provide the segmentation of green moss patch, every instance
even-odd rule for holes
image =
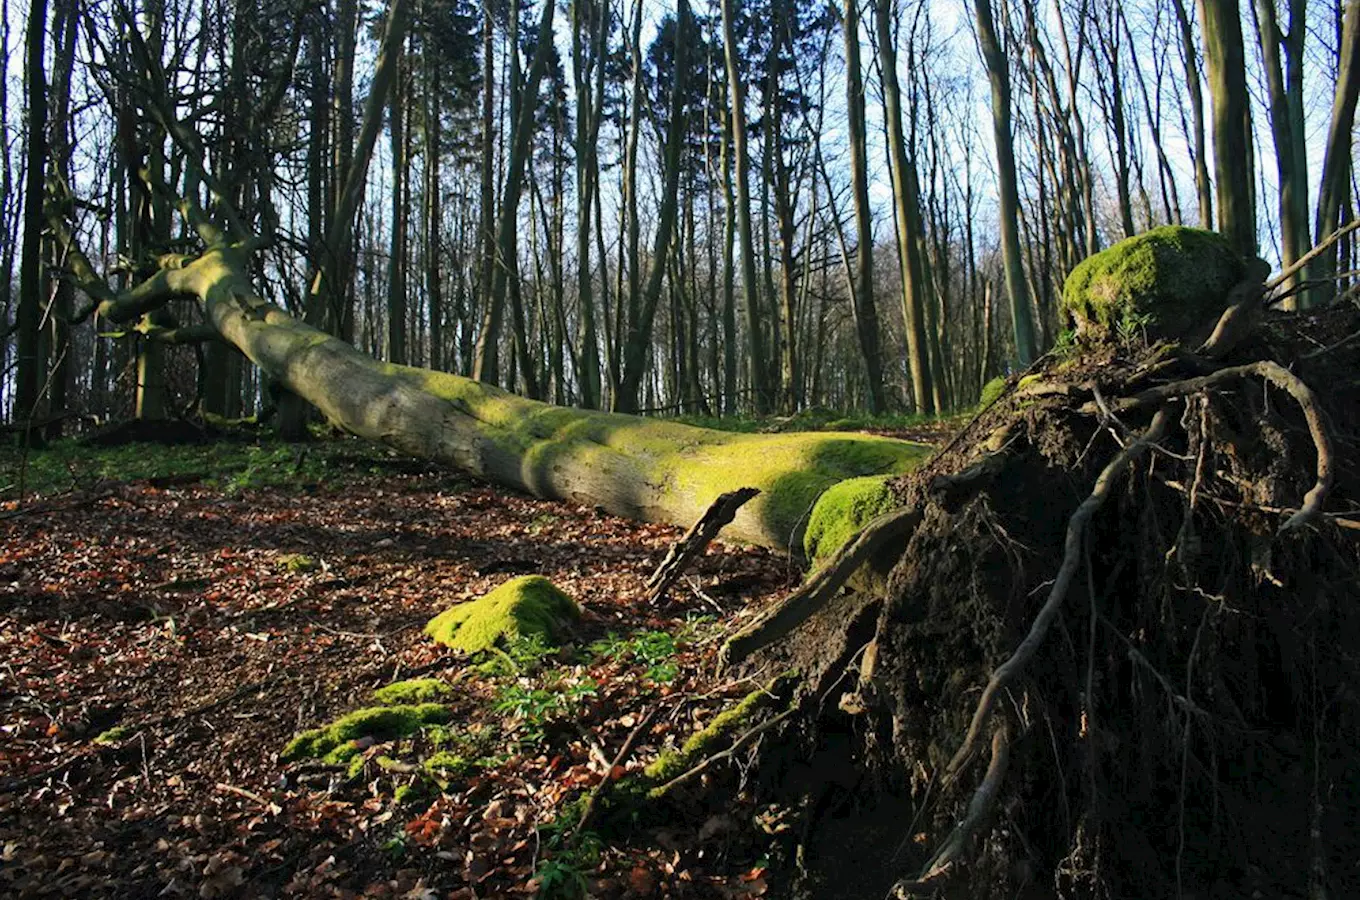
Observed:
[[[543,576],[531,575],[509,580],[479,599],[458,604],[435,617],[426,625],[425,633],[441,644],[469,652],[489,650],[499,642],[519,636],[537,635],[548,641],[558,640],[564,627],[579,618],[579,609],[573,600]]]
[[[1005,376],[997,376],[986,383],[980,393],[978,406],[983,409],[988,408],[1000,398],[1007,388],[1007,380]]]
[[[363,708],[342,716],[326,726],[301,733],[285,747],[281,758],[288,760],[316,758],[331,762],[343,762],[351,758],[355,751],[351,742],[365,737],[377,740],[389,740],[414,734],[425,726],[446,723],[450,718],[451,712],[445,705],[434,703],[423,703]]]
[[[1177,226],[1163,226],[1120,242],[1080,263],[1067,278],[1063,292],[1063,307],[1073,315],[1082,337],[1143,332],[1150,338],[1178,338],[1226,308],[1230,290],[1248,274],[1248,266],[1221,235],[1208,231]]]
[[[93,739],[93,743],[101,745],[108,745],[120,743],[132,735],[136,732],[136,728],[126,725],[117,725],[101,733]]]
[[[424,678],[396,682],[385,686],[375,691],[373,696],[375,701],[382,705],[416,704],[436,702],[445,699],[452,694],[452,688],[443,680],[432,678]]]
[[[899,504],[888,483],[891,476],[871,476],[850,479],[835,484],[822,493],[812,510],[804,536],[804,550],[808,559],[815,565],[829,559],[872,520],[896,508]]]
[[[688,771],[707,757],[719,751],[753,726],[752,721],[756,714],[775,701],[769,690],[763,689],[750,693],[734,706],[718,714],[709,725],[689,737],[680,749],[663,751],[658,758],[644,769],[643,776],[656,786],[650,793],[657,797],[667,783]]]
[[[280,556],[277,561],[280,568],[289,573],[306,573],[314,571],[320,567],[315,559],[305,554],[297,553],[291,553]]]

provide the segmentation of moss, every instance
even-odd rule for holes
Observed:
[[[361,754],[355,751],[350,759],[346,774],[347,779],[352,780],[359,778],[363,773],[365,766],[365,759]]]
[[[468,759],[460,754],[448,751],[440,751],[425,759],[421,764],[426,771],[434,775],[464,775],[477,768],[475,761]]]
[[[868,476],[839,482],[823,492],[812,509],[804,536],[804,550],[807,557],[815,565],[833,556],[869,522],[899,505],[888,483],[891,476]]]
[[[844,478],[909,471],[931,454],[931,446],[871,435],[826,433],[746,434],[718,431],[670,421],[550,407],[459,376],[391,366],[382,371],[444,399],[476,419],[479,437],[518,463],[516,472],[487,472],[490,478],[521,484],[540,496],[561,496],[564,472],[595,474],[612,488],[636,486],[637,496],[584,491],[616,514],[688,525],[698,518],[720,493],[748,486],[759,488],[763,493],[743,508],[725,534],[779,547],[800,546],[802,524],[819,493]],[[649,488],[661,493],[660,507],[649,500]]]
[[[909,471],[930,455],[932,446],[863,435],[796,433],[777,435],[734,435],[725,444],[700,446],[664,459],[658,469],[671,473],[664,486],[669,497],[688,496],[696,519],[719,493],[743,486],[754,486],[763,492],[738,513],[758,517],[763,531],[776,536],[787,546],[800,547],[806,519],[822,491],[846,479],[869,475],[897,474]]]
[[[469,652],[489,650],[500,641],[519,636],[538,635],[548,641],[556,641],[565,625],[579,617],[579,610],[574,601],[543,576],[531,575],[509,580],[479,599],[456,605],[427,622],[425,633],[441,644]]]
[[[125,725],[117,725],[101,733],[93,739],[93,743],[103,745],[119,743],[131,736],[136,730],[134,727]]]
[[[1003,376],[997,376],[986,383],[980,392],[978,406],[983,409],[988,408],[1000,398],[1007,388],[1007,378]]]
[[[1063,292],[1063,305],[1076,319],[1079,333],[1085,336],[1143,331],[1151,338],[1178,338],[1226,307],[1229,291],[1248,274],[1248,266],[1220,234],[1178,226],[1163,226],[1120,242],[1080,263],[1067,278]]]
[[[337,764],[348,760],[355,751],[350,742],[359,738],[370,737],[381,740],[407,736],[420,730],[424,725],[446,723],[450,717],[450,710],[441,704],[425,703],[416,705],[400,705],[363,708],[342,716],[326,726],[304,732],[289,742],[282,754],[283,759],[319,758]]]
[[[281,555],[277,561],[278,565],[288,573],[305,573],[315,571],[318,567],[318,563],[311,557],[305,554],[296,553]]]
[[[398,806],[409,806],[427,801],[430,797],[429,786],[422,781],[416,781],[409,784],[402,785],[396,788],[393,798],[394,804]]]
[[[644,769],[644,777],[658,786],[650,793],[657,797],[665,784],[692,768],[709,755],[719,750],[720,746],[738,737],[740,732],[745,731],[754,715],[774,700],[767,688],[750,693],[732,707],[718,714],[709,725],[689,737],[680,749],[663,751],[658,758]]]
[[[380,688],[374,692],[373,697],[376,702],[383,705],[417,704],[434,702],[447,698],[452,692],[450,686],[442,680],[433,678],[425,678],[400,681]]]

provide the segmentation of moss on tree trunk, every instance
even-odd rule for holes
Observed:
[[[866,435],[803,433],[757,435],[722,432],[640,417],[563,408],[525,399],[489,385],[455,375],[376,361],[345,343],[299,321],[258,296],[244,273],[249,244],[218,246],[181,268],[162,272],[166,291],[200,297],[215,328],[269,375],[316,406],[335,425],[408,454],[448,464],[482,478],[540,496],[599,506],[616,516],[689,526],[721,493],[743,487],[759,487],[762,495],[741,509],[726,535],[777,549],[799,548],[807,516],[824,489],[846,478],[910,471],[930,454],[928,445]]]

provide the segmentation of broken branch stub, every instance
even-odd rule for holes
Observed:
[[[648,579],[647,585],[649,589],[648,601],[653,604],[659,601],[695,558],[701,555],[722,528],[732,522],[741,506],[762,492],[758,488],[745,487],[720,494],[681,540],[672,545],[663,561]]]

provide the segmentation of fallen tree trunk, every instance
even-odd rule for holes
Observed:
[[[527,400],[498,388],[456,375],[381,362],[296,319],[257,295],[247,275],[247,259],[259,242],[220,243],[121,298],[108,298],[99,310],[109,321],[122,321],[177,296],[200,300],[213,327],[275,380],[314,405],[336,426],[411,455],[449,464],[478,477],[540,496],[594,505],[623,517],[688,526],[721,494],[748,486],[760,489],[760,496],[742,507],[727,530],[728,536],[773,548],[798,550],[806,518],[819,495],[830,485],[849,477],[910,471],[931,452],[927,445],[867,435],[824,433],[750,434],[728,433],[640,417],[563,408]]]

